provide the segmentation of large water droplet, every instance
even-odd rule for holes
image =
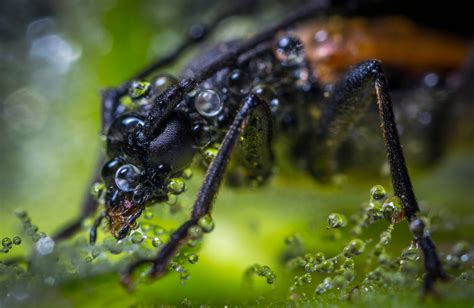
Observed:
[[[120,167],[117,171],[115,175],[115,182],[117,187],[121,190],[126,192],[130,192],[136,189],[139,183],[140,177],[140,170],[132,164],[127,164]]]
[[[372,187],[370,191],[370,195],[371,199],[379,201],[384,199],[386,195],[386,191],[384,187],[380,185],[376,185]]]
[[[194,102],[195,107],[199,114],[206,117],[213,117],[217,115],[221,110],[223,106],[222,100],[219,95],[214,90],[207,89],[200,92],[196,98]]]
[[[51,254],[54,251],[55,243],[50,237],[46,236],[45,237],[41,237],[37,242],[36,245],[36,249],[39,254],[44,256],[45,255]]]

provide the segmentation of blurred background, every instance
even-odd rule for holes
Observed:
[[[173,1],[77,0],[65,1],[43,0],[3,0],[0,9],[0,237],[21,234],[21,225],[12,212],[18,208],[24,209],[41,231],[51,234],[79,214],[79,205],[94,167],[97,154],[104,149],[99,133],[100,89],[119,84],[159,55],[171,50],[184,39],[187,28],[195,22],[207,21],[226,4],[222,1]],[[285,237],[297,233],[307,238],[307,248],[338,250],[337,243],[327,241],[326,216],[334,211],[351,213],[367,200],[370,187],[375,184],[382,184],[389,189],[389,178],[378,174],[367,179],[346,177],[339,186],[323,187],[314,182],[310,177],[283,162],[278,174],[270,184],[262,189],[223,189],[217,200],[215,212],[216,230],[205,239],[199,263],[191,269],[192,278],[183,287],[176,276],[168,277],[151,285],[142,286],[135,294],[129,295],[119,287],[116,273],[69,284],[54,293],[55,302],[69,305],[98,303],[103,305],[121,300],[121,304],[160,303],[181,303],[184,297],[198,303],[255,300],[263,294],[283,300],[292,274],[284,273],[279,283],[272,287],[258,281],[255,290],[242,293],[242,275],[246,268],[256,262],[282,270],[280,259],[285,250]],[[469,119],[473,108],[469,106],[455,114],[458,128],[450,138],[445,155],[440,162],[427,168],[413,170],[415,190],[423,208],[446,218],[452,224],[435,236],[442,249],[458,239],[473,241],[472,227],[474,223],[472,186],[474,182],[473,134],[474,126]],[[224,21],[211,40],[216,41],[247,36],[280,17],[290,8],[284,1],[267,1],[261,3],[255,15],[231,17]],[[427,14],[422,22],[469,38],[473,29],[466,26],[466,20],[453,17],[441,19]],[[188,209],[203,176],[197,170],[187,192],[180,202]],[[404,247],[410,241],[405,225],[397,230],[395,247]],[[180,68],[193,56],[191,51],[167,71],[179,76]],[[27,254],[31,245],[26,241],[11,251],[7,257]],[[420,10],[401,5],[399,11],[421,17]],[[295,1],[292,5],[297,6],[305,1]],[[8,258],[0,254],[0,260]]]

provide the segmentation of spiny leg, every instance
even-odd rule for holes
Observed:
[[[258,116],[264,121],[270,122],[265,125],[271,128],[271,112],[267,104],[262,101],[258,96],[253,94],[246,97],[227,132],[223,140],[218,153],[208,168],[204,181],[200,189],[194,205],[190,219],[183,224],[173,233],[165,246],[161,249],[156,258],[144,260],[139,260],[129,266],[123,275],[121,280],[124,285],[130,287],[132,282],[131,276],[134,270],[139,266],[146,263],[152,263],[153,265],[150,273],[150,277],[157,278],[166,273],[168,265],[177,252],[189,239],[189,229],[198,224],[199,219],[210,213],[214,201],[221,183],[232,152],[244,128],[251,124],[251,114],[258,111]],[[271,144],[267,144],[269,152]],[[267,140],[271,141],[271,137],[267,137]],[[271,134],[271,131],[266,131],[267,134]]]
[[[379,62],[374,60],[360,63],[347,74],[337,85],[331,102],[323,112],[317,138],[320,146],[325,147],[323,153],[332,153],[346,137],[352,126],[373,100],[373,92],[375,88],[376,99],[385,145],[387,157],[390,167],[393,188],[396,196],[400,198],[403,202],[406,217],[410,225],[410,230],[417,245],[423,253],[426,274],[424,280],[424,292],[433,291],[433,284],[438,279],[447,279],[447,275],[444,271],[436,251],[436,247],[429,236],[424,230],[424,224],[417,216],[419,209],[413,190],[400,142],[387,83]]]

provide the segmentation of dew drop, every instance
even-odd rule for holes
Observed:
[[[188,233],[191,239],[192,240],[196,240],[201,238],[203,234],[203,231],[201,227],[197,226],[193,226],[189,229]]]
[[[126,192],[130,192],[136,189],[139,183],[140,177],[140,170],[132,164],[127,164],[120,167],[117,171],[115,175],[115,182],[117,187],[121,190]]]
[[[172,178],[169,182],[167,187],[169,192],[172,194],[177,195],[181,194],[182,193],[186,190],[186,186],[184,180],[180,178]]]
[[[146,210],[144,214],[144,218],[148,220],[149,220],[153,219],[154,215],[153,211],[149,210]],[[142,229],[144,229],[143,227],[142,225]]]
[[[256,94],[261,99],[268,103],[269,103],[273,100],[276,99],[276,93],[274,89],[270,86],[262,83],[263,84],[258,84],[252,89],[252,93]]]
[[[152,244],[155,247],[161,247],[163,245],[163,241],[160,238],[156,237],[154,239],[153,237]]]
[[[143,242],[144,240],[144,235],[139,232],[135,232],[131,235],[131,239],[132,243],[137,244],[139,244]]]
[[[167,74],[162,74],[155,76],[151,81],[152,94],[156,96],[160,95],[168,88],[177,83],[178,83],[178,81],[174,76]]]
[[[206,163],[209,165],[217,155],[218,153],[218,149],[214,147],[208,147],[203,151],[203,155]]]
[[[16,245],[20,245],[22,241],[21,237],[19,236],[14,236],[12,240],[13,244]]]
[[[154,225],[153,231],[154,235],[158,236],[163,234],[166,233],[166,230],[162,227],[158,225],[156,225],[155,227]]]
[[[344,249],[344,254],[349,256],[354,255],[359,255],[364,252],[365,248],[365,244],[362,240],[358,239],[353,239],[353,240],[349,242],[349,243]]]
[[[185,179],[191,179],[193,174],[192,170],[190,169],[192,168],[187,168],[182,171],[182,177]]]
[[[207,89],[200,92],[197,96],[194,102],[195,107],[199,114],[205,117],[213,117],[217,115],[222,109],[223,105],[222,101],[219,95],[214,90]]]
[[[411,244],[409,247],[402,252],[401,258],[405,260],[414,261],[418,260],[420,258],[418,250],[414,244]]]
[[[419,238],[423,237],[424,233],[425,225],[423,221],[421,219],[417,218],[411,222],[409,226],[410,230],[414,236],[414,237]]]
[[[102,182],[98,182],[94,184],[93,184],[91,188],[91,194],[94,199],[98,201],[99,200],[101,199],[105,191],[105,186]]]
[[[215,226],[214,222],[210,214],[206,214],[205,216],[201,217],[198,221],[198,225],[202,230],[203,232],[207,233],[212,232]]]
[[[294,35],[288,33],[288,34],[282,36],[278,38],[275,44],[275,55],[277,59],[281,61],[283,65],[288,66],[295,65],[301,63],[304,59],[304,48],[303,44],[299,38]]]
[[[133,81],[129,89],[129,96],[133,99],[137,99],[143,97],[147,92],[150,88],[150,83],[145,81]]]
[[[337,213],[331,213],[328,217],[328,227],[331,228],[342,228],[347,226],[347,220],[345,216],[341,214]]]
[[[4,237],[2,240],[2,246],[7,249],[11,249],[12,248],[12,244],[13,244],[11,239],[8,237]]]
[[[380,201],[384,199],[386,195],[386,191],[384,187],[380,185],[376,185],[371,188],[370,193],[371,200],[373,200]]]
[[[234,69],[228,76],[227,82],[229,89],[232,93],[240,95],[245,94],[246,94],[250,91],[250,87],[251,83],[250,79],[246,73],[238,69]]]
[[[51,254],[53,252],[55,245],[55,243],[50,237],[46,236],[44,237],[42,237],[37,241],[36,246],[36,251],[42,256]]]
[[[187,260],[188,258],[188,262],[192,264],[196,264],[197,263],[199,259],[198,255],[197,255],[193,253],[191,253],[190,255],[189,253]]]
[[[404,216],[404,212],[402,204],[402,202],[399,197],[393,196],[392,197],[386,198],[382,206],[382,212],[385,219],[391,223],[396,223],[400,222],[403,218]]]

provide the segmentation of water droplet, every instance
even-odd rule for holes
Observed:
[[[149,210],[146,210],[144,213],[144,218],[148,220],[153,219],[154,215],[153,211]],[[142,224],[142,229],[144,229],[143,226]]]
[[[133,99],[137,99],[142,97],[147,93],[150,88],[150,83],[145,81],[133,81],[129,89],[129,96]]]
[[[185,179],[191,179],[193,174],[192,170],[191,168],[187,168],[182,171],[182,177]]]
[[[281,61],[283,65],[290,66],[295,65],[301,63],[304,59],[304,48],[303,44],[299,38],[292,34],[287,33],[286,35],[280,36],[277,40],[275,44],[275,55],[277,59]]]
[[[219,95],[214,90],[207,89],[200,92],[197,96],[194,102],[194,105],[199,114],[205,117],[213,117],[217,115],[221,110],[223,106],[223,103]]]
[[[180,178],[171,178],[169,182],[167,187],[170,193],[176,195],[178,195],[184,192],[186,188],[186,186],[184,180]]]
[[[143,242],[144,240],[144,235],[139,232],[135,232],[131,235],[131,239],[132,243],[137,244],[139,244]]]
[[[328,260],[325,260],[316,266],[316,271],[320,272],[331,273],[334,271],[334,264],[332,261]]]
[[[400,222],[404,217],[404,212],[402,204],[402,202],[399,197],[393,196],[385,199],[382,206],[382,210],[384,218],[392,224]]]
[[[344,277],[340,275],[336,275],[335,277],[334,275],[333,281],[332,281],[334,285],[337,289],[341,289],[345,287],[347,283],[347,281]]]
[[[409,226],[410,230],[414,236],[414,237],[418,238],[422,238],[424,234],[425,225],[423,221],[421,219],[417,218],[411,222]]]
[[[163,241],[160,238],[156,237],[154,239],[153,237],[152,244],[155,247],[161,247],[163,245]]]
[[[345,247],[343,251],[345,255],[349,256],[354,255],[359,255],[364,252],[365,248],[365,244],[362,240],[358,239],[353,239],[355,240],[350,241],[350,243]]]
[[[320,263],[324,261],[325,260],[325,256],[322,252],[318,252],[316,253],[315,254],[314,259],[316,263]]]
[[[97,199],[97,201],[101,199],[105,191],[105,186],[102,182],[98,182],[94,184],[93,184],[91,188],[91,194],[96,201]]]
[[[211,142],[212,138],[212,132],[209,126],[204,123],[196,123],[193,127],[192,132],[193,130],[194,141],[196,145],[196,146],[201,148],[206,146]]]
[[[121,190],[126,192],[130,192],[136,189],[139,184],[140,176],[141,172],[138,168],[131,164],[127,164],[120,167],[117,171],[115,175],[115,182],[117,187]]]
[[[193,226],[189,229],[188,233],[191,239],[194,240],[199,239],[201,238],[203,234],[203,230],[198,226]]]
[[[386,196],[386,191],[384,187],[380,185],[376,185],[372,187],[370,191],[370,196],[372,200],[376,200],[379,201],[383,200]]]
[[[198,255],[197,255],[193,253],[192,253],[188,255],[188,262],[192,264],[196,264],[197,263],[199,259]]]
[[[270,103],[270,102],[277,97],[275,90],[270,86],[266,84],[258,84],[252,89],[252,93],[253,93],[258,96],[259,96],[259,98],[268,103]]]
[[[227,83],[230,91],[235,94],[241,95],[246,94],[250,91],[250,87],[251,83],[250,79],[246,73],[238,69],[234,69],[228,76]]]
[[[53,252],[55,245],[55,243],[50,237],[46,236],[44,237],[42,237],[37,241],[36,246],[36,251],[42,256],[50,254]]]
[[[205,161],[208,165],[211,164],[212,160],[216,157],[218,153],[218,149],[214,147],[209,147],[205,149],[203,153],[203,158],[204,156]]]
[[[166,233],[166,230],[162,227],[158,225],[155,225],[153,229],[153,233],[158,236],[163,234]]]
[[[331,213],[328,217],[328,227],[331,228],[342,228],[347,226],[347,220],[345,216],[341,214],[337,213]]]
[[[402,259],[412,261],[416,261],[420,258],[418,250],[414,244],[411,244],[407,249],[403,250],[401,257]]]
[[[210,214],[206,214],[206,215],[200,218],[198,222],[198,226],[202,229],[203,232],[207,233],[212,232],[215,226],[214,222]]]
[[[4,237],[2,240],[2,246],[5,248],[10,249],[12,248],[12,244],[13,244],[11,239],[8,237]]]
[[[13,244],[16,245],[20,245],[22,241],[21,237],[19,236],[14,236],[12,240]]]
[[[138,129],[144,125],[143,119],[139,116],[126,114],[121,116],[114,120],[107,132],[107,155],[112,158],[122,155],[124,145],[128,144],[128,136],[133,133],[135,133]],[[104,176],[104,180],[107,186],[108,184],[107,180]],[[108,173],[114,175],[111,169]],[[112,163],[110,160],[107,164]]]
[[[346,269],[353,269],[355,268],[355,264],[353,259],[349,258],[346,258],[346,259],[343,264],[343,268]]]
[[[178,81],[174,76],[167,74],[162,74],[155,76],[151,81],[152,95],[158,96],[162,94],[166,89],[177,83],[178,83]]]

